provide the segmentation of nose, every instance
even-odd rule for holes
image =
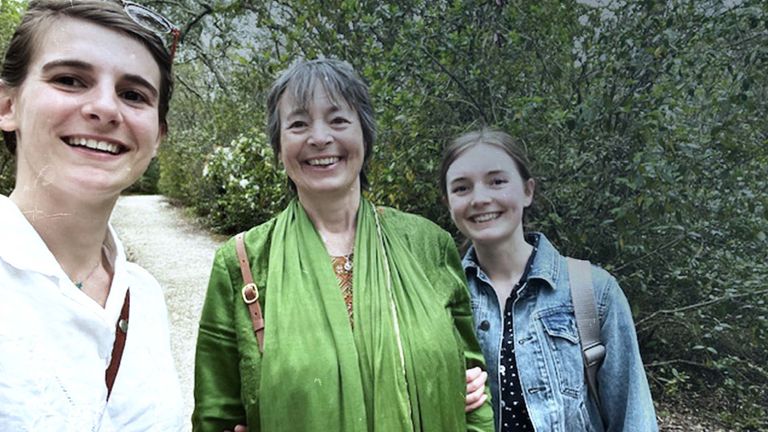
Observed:
[[[333,136],[331,132],[331,128],[323,121],[317,121],[312,124],[309,139],[309,144],[318,147],[325,147],[333,141]]]
[[[476,207],[485,205],[491,202],[491,196],[489,192],[486,187],[479,186],[472,189],[471,204]]]
[[[119,96],[116,92],[113,86],[105,84],[93,87],[89,93],[88,98],[82,107],[82,114],[90,121],[102,125],[118,125],[122,120],[122,114],[120,110],[120,105]]]

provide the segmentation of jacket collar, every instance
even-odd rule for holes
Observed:
[[[560,254],[549,241],[544,234],[537,232],[532,232],[527,235],[528,241],[535,241],[538,249],[533,265],[529,274],[528,279],[538,279],[544,281],[551,289],[556,289],[558,285],[557,282],[559,278],[560,270]]]
[[[526,241],[537,246],[537,250],[533,264],[526,280],[539,279],[552,289],[556,289],[560,273],[560,255],[544,234],[537,232],[526,233]],[[476,252],[474,246],[470,246],[462,260],[462,264],[465,274],[469,274],[470,269],[474,270],[479,277],[484,274],[477,262]]]

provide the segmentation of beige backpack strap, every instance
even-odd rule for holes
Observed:
[[[242,296],[243,300],[249,309],[249,313],[253,326],[254,332],[257,338],[260,352],[263,353],[264,325],[264,321],[259,299],[259,291],[253,280],[249,262],[244,242],[244,233],[240,233],[235,237],[237,254],[244,285],[242,289]]]
[[[598,407],[600,406],[597,379],[597,371],[601,364],[606,352],[605,348],[600,339],[600,324],[594,298],[591,274],[591,266],[589,261],[567,258],[570,285],[574,310],[583,356],[586,379],[589,391],[592,395]]]

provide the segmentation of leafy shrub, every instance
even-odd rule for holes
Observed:
[[[21,17],[21,11],[25,9],[26,1],[4,0],[0,0],[0,59],[4,56],[9,41]],[[0,136],[0,169],[0,194],[8,195],[14,187],[14,160],[12,155],[5,149],[5,145]]]
[[[134,194],[156,194],[159,192],[158,187],[158,183],[160,175],[159,161],[155,158],[150,163],[145,173],[130,187],[124,192]]]
[[[273,152],[263,132],[252,132],[240,136],[226,146],[217,147],[209,157],[204,167],[202,178],[205,185],[204,195],[210,200],[205,204],[205,213],[209,224],[218,231],[231,233],[245,230],[269,219],[285,207],[289,198],[284,172],[275,168],[273,162]]]
[[[4,149],[0,149],[0,194],[8,196],[13,188],[15,183],[14,176],[14,157]]]

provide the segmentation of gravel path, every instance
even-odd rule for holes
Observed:
[[[193,401],[193,373],[194,351],[198,324],[209,274],[215,250],[226,238],[214,236],[198,226],[181,209],[174,207],[161,195],[143,196],[125,196],[120,198],[112,215],[112,223],[128,252],[128,258],[145,268],[157,279],[164,290],[169,311],[172,351],[175,359],[185,403],[185,415],[191,416]]]

